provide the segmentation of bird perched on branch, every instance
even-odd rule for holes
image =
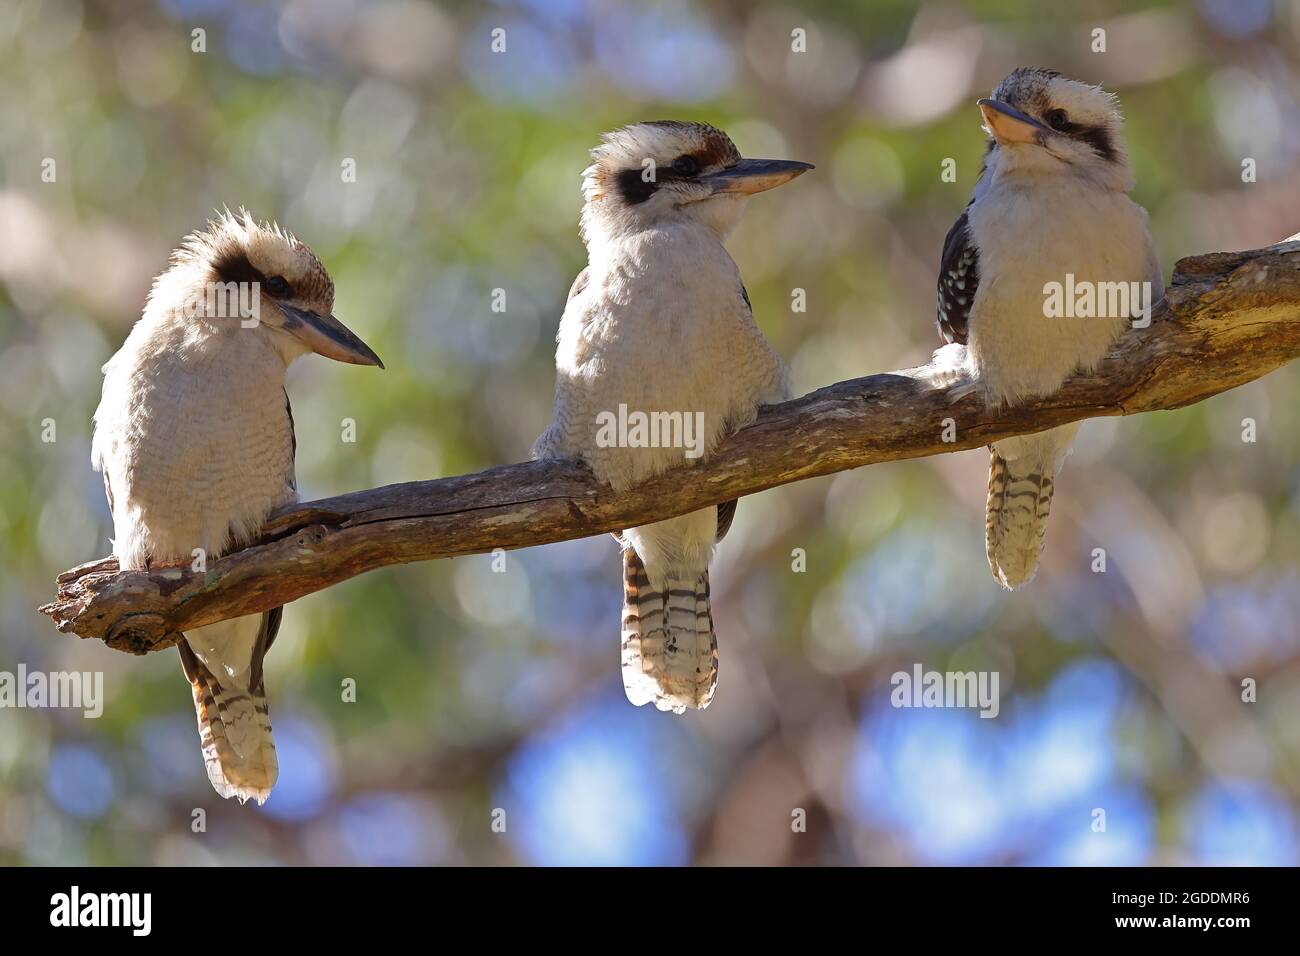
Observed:
[[[724,435],[755,420],[758,405],[789,398],[788,370],[758,329],[738,269],[722,243],[737,224],[750,195],[781,185],[813,167],[801,162],[744,159],[723,131],[701,123],[660,121],[635,124],[605,135],[585,173],[581,231],[590,262],[573,284],[558,332],[555,420],[534,446],[535,457],[582,457],[599,478],[620,491],[667,469],[706,457]],[[715,544],[727,533],[737,505],[735,501],[622,532],[624,587],[622,662],[624,685],[629,701],[679,713],[710,704],[717,681],[717,645],[710,607],[708,570]]]
[[[965,345],[975,387],[990,406],[1018,405],[1055,392],[1075,370],[1092,371],[1142,308],[1163,293],[1161,273],[1147,225],[1147,213],[1128,197],[1136,182],[1122,139],[1122,120],[1116,98],[1105,90],[1041,69],[1018,69],[1004,79],[990,98],[977,101],[990,141],[974,196],[945,239],[938,283],[938,326],[945,341]],[[986,552],[994,577],[1008,590],[1029,582],[1036,572],[1057,474],[1080,426],[1076,423],[992,445],[986,524]]]
[[[332,315],[334,286],[325,269],[308,247],[277,226],[257,223],[244,211],[237,217],[226,212],[192,235],[172,254],[169,268],[156,278],[144,310],[122,347],[105,365],[102,398],[95,415],[92,462],[102,472],[114,524],[114,552],[122,569],[202,564],[252,540],[273,508],[296,499],[294,428],[285,382],[287,365],[308,351],[347,363],[384,367],[376,354]],[[279,609],[188,630],[178,644],[185,674],[192,685],[203,756],[210,781],[221,796],[265,802],[279,774],[264,688],[263,658],[275,639],[283,611]]]

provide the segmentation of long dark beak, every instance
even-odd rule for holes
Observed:
[[[814,168],[811,164],[795,161],[756,159],[742,159],[739,163],[729,168],[701,177],[699,181],[711,185],[713,194],[755,194],[781,185]]]
[[[371,348],[333,315],[322,315],[280,303],[279,307],[285,318],[283,329],[298,339],[312,351],[325,357],[344,363],[384,367],[382,360]]]
[[[1043,133],[1052,133],[1051,128],[1024,113],[1005,103],[991,98],[982,98],[977,101],[987,129],[992,136],[1001,144],[1032,142],[1038,142]]]

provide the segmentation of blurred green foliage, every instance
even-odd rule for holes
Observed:
[[[136,659],[58,634],[36,613],[61,569],[108,553],[111,523],[88,452],[101,365],[123,341],[170,249],[224,204],[291,227],[322,257],[337,283],[337,313],[388,361],[380,376],[308,358],[290,372],[303,498],[520,461],[549,419],[553,338],[569,284],[586,259],[576,231],[580,174],[602,131],[642,118],[702,119],[728,129],[743,153],[813,161],[817,171],[754,203],[731,243],[763,330],[793,366],[798,390],[923,362],[934,347],[934,278],[943,235],[970,196],[984,144],[973,102],[1015,65],[1045,65],[1116,90],[1166,274],[1184,254],[1267,245],[1300,230],[1300,6],[1294,2],[1080,3],[1050,11],[1024,0],[972,3],[527,2],[471,3],[18,0],[0,8],[0,535],[0,669],[103,670],[108,701],[98,721],[65,711],[0,710],[0,860],[7,863],[400,862],[1296,862],[1300,769],[1300,382],[1293,367],[1189,410],[1089,423],[1060,483],[1043,568],[1033,587],[1009,597],[992,584],[981,549],[986,456],[976,452],[864,469],[747,498],[713,576],[724,673],[714,707],[678,721],[627,706],[617,680],[618,558],[608,537],[510,555],[504,575],[485,556],[374,572],[293,604],[267,670],[283,775],[264,810],[220,802],[203,777],[188,690],[172,653]],[[919,660],[932,667],[999,669],[1004,703],[1000,721],[888,710],[888,674]],[[1097,806],[1109,807],[1110,836],[1092,831]],[[1241,703],[1241,678],[1258,680],[1258,703]],[[793,807],[808,810],[808,833],[791,833]],[[340,442],[341,419],[356,419],[357,443]],[[1257,160],[1258,182],[1242,183],[1242,158]],[[1107,549],[1107,573],[1092,573],[1093,548]],[[807,290],[808,312],[790,311],[794,288]],[[498,806],[512,821],[504,835],[489,826]],[[1243,418],[1258,422],[1258,442],[1241,441]],[[957,183],[940,180],[943,159],[957,160]],[[790,51],[794,29],[806,30],[808,53]],[[807,552],[807,573],[791,572],[793,549]],[[346,678],[357,681],[357,703],[340,701]],[[506,289],[507,311],[491,311],[493,289]],[[490,52],[495,28],[506,30],[507,51]],[[1096,27],[1106,29],[1107,52],[1091,52]]]

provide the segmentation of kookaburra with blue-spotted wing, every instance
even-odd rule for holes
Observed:
[[[533,448],[537,457],[577,457],[586,461],[598,477],[619,491],[668,469],[707,457],[723,435],[755,420],[758,406],[789,397],[787,368],[757,328],[737,266],[722,244],[742,216],[748,197],[786,182],[812,167],[800,162],[744,159],[724,132],[706,124],[660,121],[632,125],[605,135],[584,175],[585,201],[581,221],[589,262],[572,287],[558,333],[555,420]],[[737,504],[732,502],[622,532],[624,567],[622,673],[628,700],[679,713],[710,704],[717,681],[717,644],[710,605],[708,569],[715,545],[728,530]],[[602,426],[621,411],[661,422],[702,422],[696,457],[686,457],[682,447],[646,447],[638,440],[610,441]]]
[[[1147,304],[1160,297],[1164,285],[1143,209],[1128,197],[1136,182],[1122,139],[1122,120],[1115,97],[1102,89],[1041,69],[1018,69],[1001,81],[991,98],[978,101],[990,142],[974,196],[945,239],[938,285],[938,324],[945,341],[964,344],[974,385],[990,406],[1018,405],[1055,392],[1075,370],[1092,371],[1132,320],[1134,310],[1103,309],[1116,282],[1134,290],[1146,282]],[[1009,590],[1032,580],[1038,566],[1056,477],[1080,426],[1076,423],[993,444],[986,519],[986,552],[994,577]],[[1095,296],[1091,316],[1049,308],[1050,290],[1090,286]]]
[[[307,351],[352,364],[383,366],[376,354],[332,315],[334,284],[317,258],[302,242],[276,227],[226,213],[187,238],[155,281],[144,310],[119,352],[105,364],[102,400],[96,412],[91,459],[103,476],[114,525],[114,552],[122,569],[192,564],[197,556],[209,560],[252,540],[273,508],[296,499],[294,428],[285,382],[287,365]],[[283,609],[279,609],[188,630],[178,645],[197,711],[202,751],[209,780],[221,796],[264,802],[277,779],[278,767],[264,688],[263,658],[277,635]]]

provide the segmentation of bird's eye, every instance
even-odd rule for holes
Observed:
[[[1059,108],[1050,110],[1045,114],[1044,118],[1048,125],[1055,130],[1062,131],[1068,128],[1070,124],[1069,117],[1065,110]]]
[[[699,165],[696,159],[690,155],[682,155],[673,161],[672,168],[677,173],[687,176],[694,176],[699,170]]]
[[[280,276],[273,276],[264,280],[264,284],[268,293],[277,297],[285,297],[290,291],[290,287],[286,280]]]

